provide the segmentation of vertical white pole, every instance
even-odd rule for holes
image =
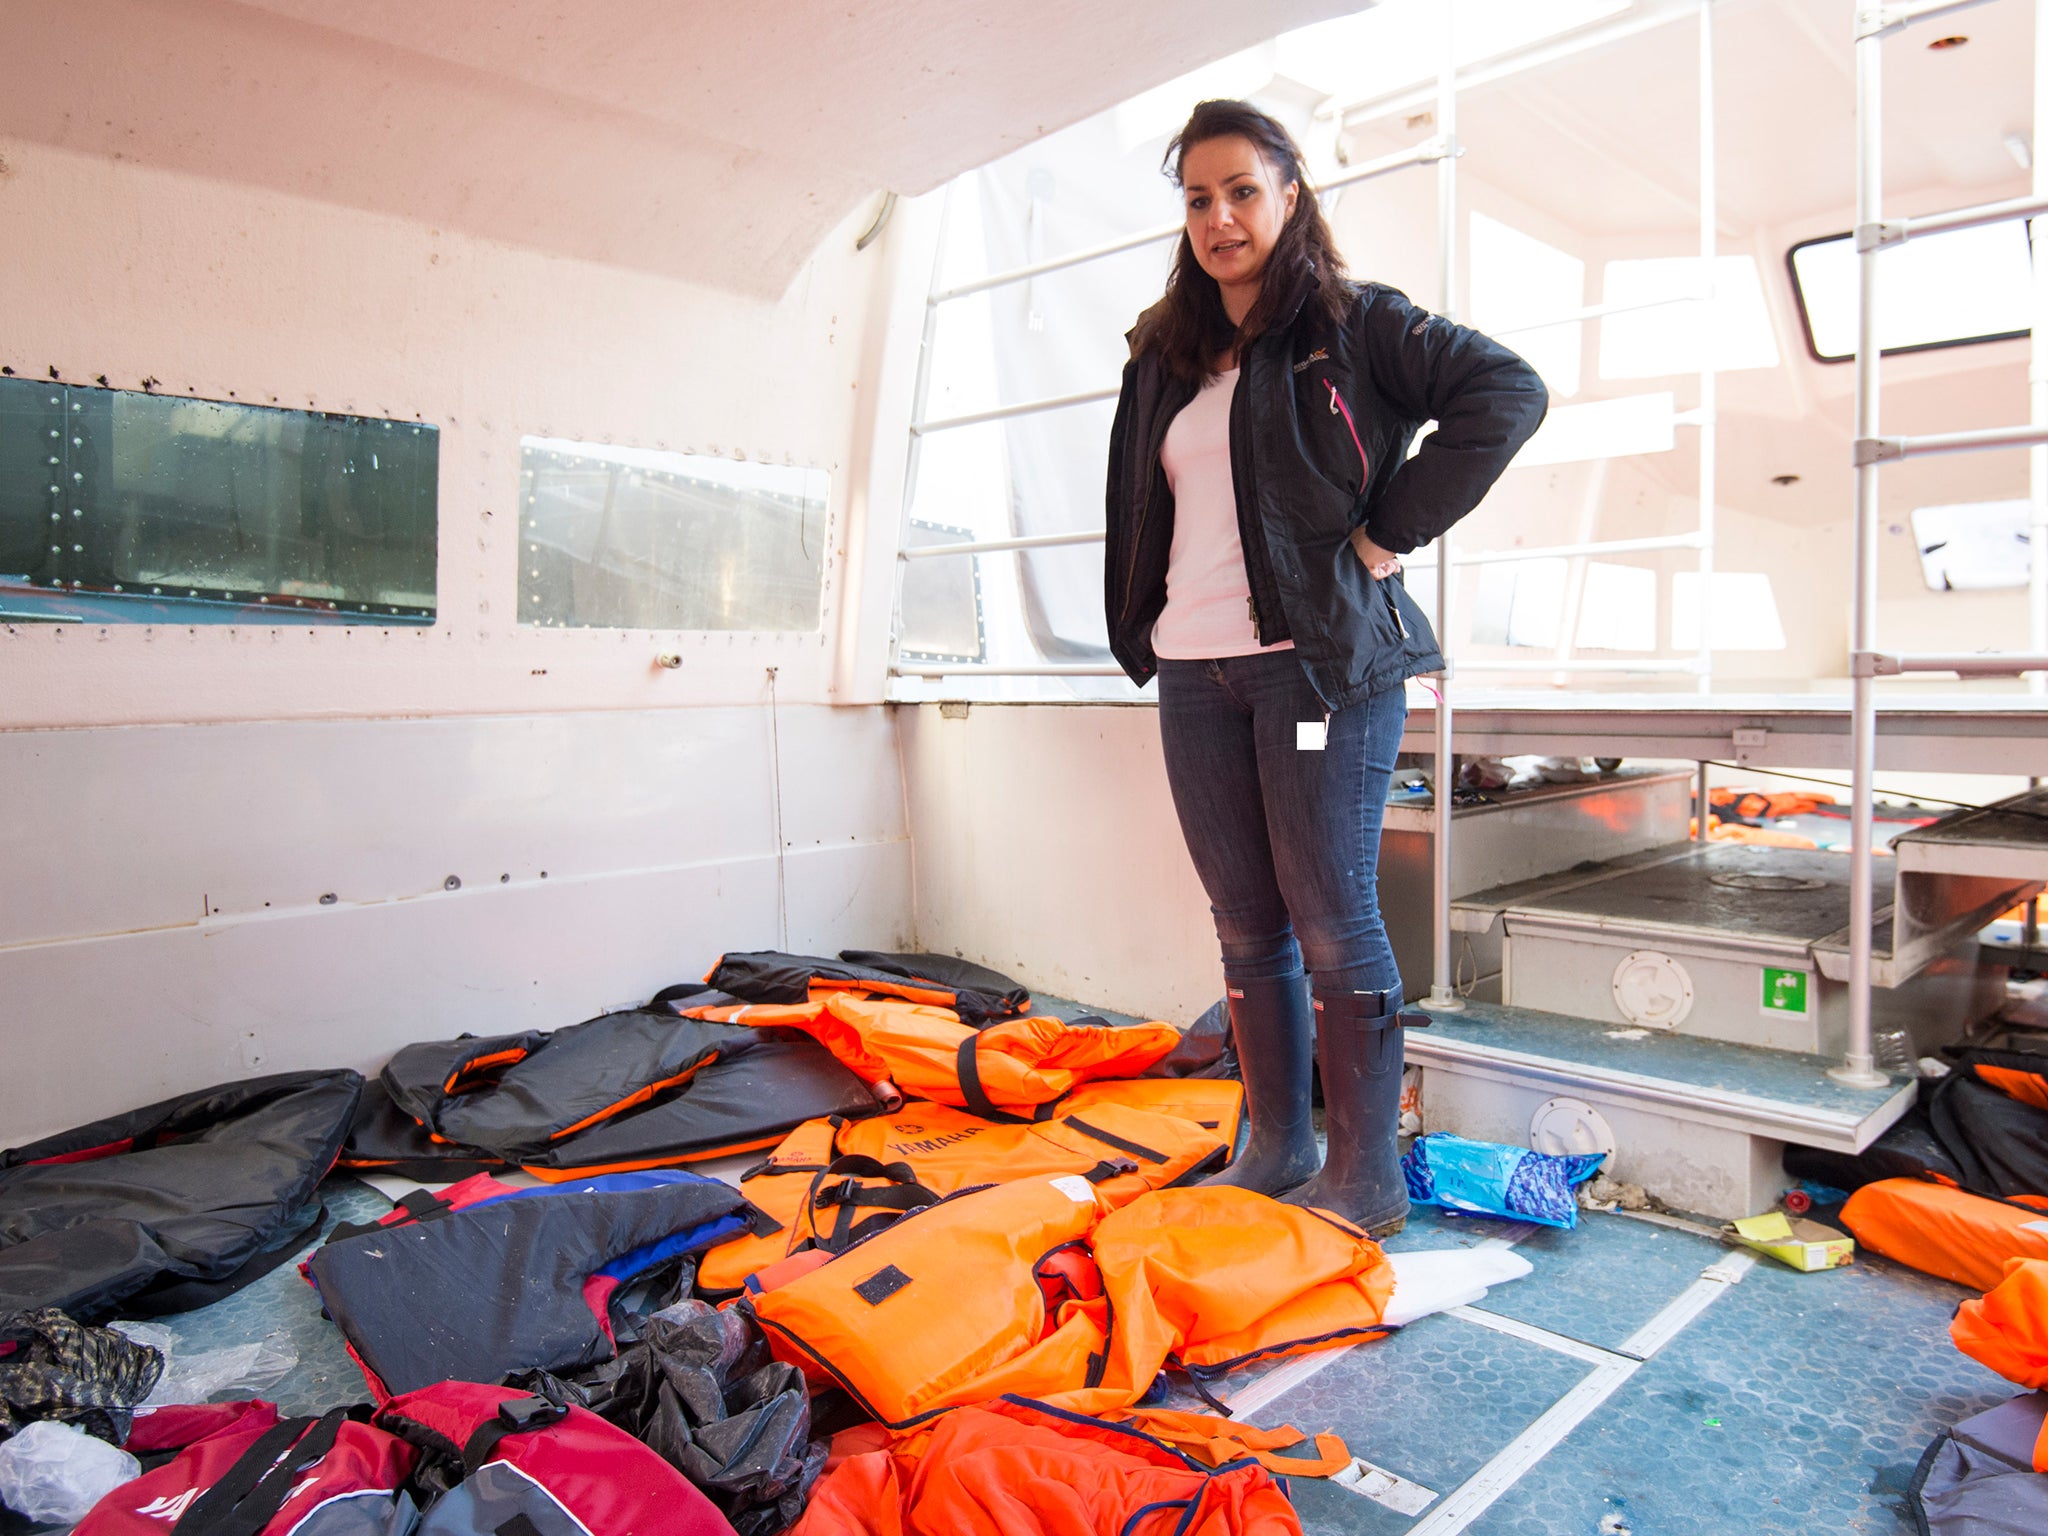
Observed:
[[[910,433],[894,557],[886,678],[895,677],[899,661],[903,623],[903,591],[908,562],[904,554],[910,542],[910,525],[921,462],[922,436],[917,427],[926,417],[929,400],[932,363],[938,320],[938,306],[931,297],[938,292],[951,222],[953,195],[950,185],[942,202],[931,276],[928,288],[913,387]]]
[[[2048,447],[2036,447],[2029,451],[2030,476],[2029,647],[2034,653],[2048,652]],[[2033,311],[2030,368],[2030,420],[2035,427],[2048,426],[2048,218],[2030,220],[2033,262]],[[2032,195],[2048,198],[2048,162],[2044,162],[2044,127],[2048,127],[2048,0],[2036,0],[2034,70],[2034,113],[2031,143]],[[2048,673],[2031,673],[2030,686],[2035,693],[2048,692]]]
[[[1696,762],[1695,816],[1694,841],[1704,844],[1709,841],[1709,808],[1710,802],[1709,763],[1703,759]]]
[[[1877,592],[1878,471],[1874,461],[1855,465],[1854,569],[1851,646],[1852,826],[1850,914],[1850,1035],[1844,1065],[1830,1070],[1830,1077],[1857,1086],[1878,1086],[1889,1080],[1873,1068],[1871,1024],[1872,974],[1873,777],[1875,764],[1875,703],[1872,672]],[[1856,19],[1857,228],[1870,230],[1881,218],[1881,6],[1859,3]],[[1874,246],[1859,253],[1859,306],[1855,390],[1856,437],[1860,442],[1878,436],[1879,342],[1877,320],[1879,250]]]
[[[1703,299],[1700,306],[1699,453],[1698,486],[1700,548],[1698,554],[1699,601],[1698,692],[1711,693],[1717,430],[1716,318],[1717,268],[1717,188],[1713,0],[1703,0],[1699,10],[1699,93],[1700,263]],[[1704,838],[1704,808],[1700,834]]]
[[[2030,649],[2037,653],[2048,651],[2048,446],[2030,449]],[[2033,262],[2033,309],[2030,372],[2030,420],[2035,427],[2048,426],[2048,217],[2030,221]],[[2043,160],[2044,128],[2048,128],[2048,0],[2036,0],[2034,74],[2034,126],[2030,145],[2033,196],[2048,197],[2048,164]],[[2026,906],[2021,938],[2030,954],[2040,940],[2036,903],[2030,899]],[[2048,692],[2048,673],[2030,673],[2030,686],[2035,693]],[[2029,784],[2038,789],[2045,780],[2035,776]]]
[[[1450,915],[1451,898],[1451,847],[1455,789],[1451,687],[1453,671],[1451,657],[1454,574],[1449,530],[1437,540],[1435,624],[1444,659],[1435,713],[1432,895],[1433,917],[1432,983],[1427,1005],[1433,1011],[1452,1012],[1464,1007],[1455,990]],[[1436,108],[1437,126],[1446,154],[1438,163],[1438,206],[1440,263],[1439,312],[1449,321],[1457,318],[1456,101],[1455,0],[1444,0],[1443,33]]]

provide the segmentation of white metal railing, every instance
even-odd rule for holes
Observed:
[[[901,558],[906,560],[1053,547],[1104,542],[1106,535],[1101,529],[923,546],[903,549]]]
[[[1454,595],[1451,567],[1563,557],[1573,561],[1574,577],[1589,556],[1670,549],[1696,549],[1701,580],[1700,648],[1694,657],[1647,661],[1576,657],[1568,637],[1551,658],[1486,662],[1481,670],[1695,674],[1702,692],[1711,689],[1714,508],[1717,423],[1712,311],[1715,285],[1717,212],[1712,0],[1648,0],[1636,15],[1495,61],[1460,78],[1452,41],[1454,0],[1446,0],[1440,67],[1431,102],[1438,137],[1344,171],[1316,184],[1324,192],[1432,162],[1438,166],[1440,313],[1457,316],[1456,115],[1458,89],[1531,67],[1600,41],[1616,40],[1695,12],[1699,22],[1700,228],[1701,293],[1590,306],[1547,320],[1519,322],[1497,333],[1514,334],[1688,302],[1698,303],[1701,320],[1700,401],[1676,423],[1700,428],[1700,525],[1687,533],[1458,554],[1448,533],[1412,568],[1436,570],[1435,618],[1440,643],[1448,650]],[[1121,669],[1105,663],[906,663],[900,655],[902,574],[908,561],[1101,542],[1101,530],[909,547],[907,532],[916,492],[921,442],[929,434],[1114,399],[1115,388],[1088,390],[943,418],[925,419],[937,318],[941,304],[1177,238],[1184,225],[1176,223],[942,289],[935,281],[927,299],[914,392],[891,625],[890,676],[1117,676]],[[1449,813],[1437,821],[1432,876],[1436,922],[1429,1006],[1443,1011],[1458,1008],[1450,956]],[[1433,742],[1440,801],[1448,809],[1452,790],[1454,715],[1448,659],[1438,695]]]
[[[1486,333],[1495,338],[1526,333],[1568,324],[1690,303],[1711,303],[1712,293],[1693,293],[1667,296],[1649,300],[1621,302],[1584,307],[1547,319],[1517,322],[1509,325],[1489,325]]]
[[[1883,253],[1919,236],[2048,213],[2048,184],[2038,152],[2034,161],[2034,195],[1903,220],[1882,219],[1882,41],[1912,24],[1953,14],[1985,0],[1932,0],[1890,6],[1865,0],[1855,12],[1853,36],[1856,68],[1858,324],[1855,358],[1855,511],[1851,662],[1852,829],[1849,992],[1850,1037],[1844,1063],[1830,1074],[1849,1084],[1880,1087],[1889,1079],[1874,1067],[1871,1039],[1872,989],[1876,676],[1945,671],[1966,677],[2048,672],[2048,561],[2044,561],[2038,533],[2048,522],[2048,482],[2038,449],[2048,442],[2048,387],[2043,387],[2048,344],[2048,274],[2034,264],[2030,425],[1911,437],[1881,436],[1879,429],[1881,339],[1878,333],[1879,262]],[[2036,449],[2029,471],[2034,538],[2030,559],[2031,652],[1885,653],[1876,646],[1879,472],[1887,462],[1925,455],[2016,448]],[[2035,0],[2035,143],[2038,149],[2048,114],[2048,0]]]
[[[1426,1006],[1438,1013],[1461,1011],[1464,1005],[1457,993],[1451,934],[1452,869],[1451,844],[1455,799],[1454,707],[1452,697],[1455,668],[1451,654],[1455,557],[1449,527],[1438,537],[1435,591],[1435,623],[1443,664],[1435,693],[1432,765],[1432,971]],[[1456,157],[1441,160],[1438,173],[1439,312],[1454,323],[1458,313],[1457,271]],[[1443,7],[1440,67],[1434,111],[1438,131],[1455,146],[1457,97],[1456,38],[1456,0],[1447,0]]]
[[[913,435],[925,435],[933,432],[962,428],[1015,417],[1052,411],[1085,404],[1116,399],[1119,391],[1115,386],[1009,405],[947,418],[913,422],[910,429]]]
[[[1324,192],[1432,162],[1439,164],[1440,263],[1455,260],[1455,221],[1444,211],[1455,199],[1455,115],[1458,90],[1697,13],[1700,29],[1701,290],[1696,293],[1585,307],[1560,315],[1493,328],[1492,334],[1506,336],[1686,303],[1699,304],[1702,330],[1701,400],[1695,409],[1676,414],[1674,423],[1700,428],[1700,523],[1691,533],[1450,555],[1455,567],[1562,557],[1573,561],[1572,579],[1589,556],[1694,548],[1701,577],[1700,649],[1688,666],[1644,662],[1619,668],[1607,659],[1579,659],[1568,633],[1550,660],[1537,664],[1516,658],[1482,664],[1485,671],[1623,671],[1696,673],[1703,693],[1711,688],[1711,625],[1716,432],[1716,375],[1709,349],[1714,291],[1716,194],[1711,0],[1655,0],[1629,16],[1502,57],[1461,76],[1447,35],[1433,92],[1410,103],[1434,108],[1438,137],[1336,173],[1316,184]],[[916,381],[903,500],[905,530],[916,492],[920,442],[930,434],[1111,400],[1119,393],[1113,386],[925,420],[937,307],[942,304],[1176,238],[1184,226],[1178,222],[934,291],[927,298],[924,335]],[[1102,530],[1061,534],[969,541],[911,549],[899,538],[899,574],[906,561],[1101,542]],[[890,675],[933,675],[900,666],[900,578],[891,626]],[[1371,113],[1384,103],[1351,103],[1336,112],[1340,120],[1357,112]],[[1417,572],[1437,569],[1437,558],[1427,555],[1404,563]],[[1451,314],[1449,278],[1440,276],[1444,313]],[[989,669],[963,662],[941,676]]]

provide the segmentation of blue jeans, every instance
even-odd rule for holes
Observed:
[[[1398,685],[1327,717],[1327,743],[1320,752],[1297,747],[1297,724],[1323,722],[1327,712],[1292,650],[1210,660],[1160,660],[1159,714],[1164,762],[1187,847],[1212,906],[1227,981],[1294,975],[1306,964],[1318,993],[1394,990],[1402,984],[1377,901],[1377,862],[1387,789],[1405,725],[1406,695]]]

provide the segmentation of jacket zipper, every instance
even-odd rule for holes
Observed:
[[[1323,380],[1330,394],[1331,414],[1342,414],[1360,458],[1362,476],[1361,491],[1370,477],[1369,462],[1348,407],[1343,401],[1332,380],[1325,376]],[[1396,623],[1397,629],[1403,639],[1411,638],[1391,590],[1383,594]],[[1384,587],[1384,581],[1378,581],[1375,585]]]
[[[1362,478],[1361,491],[1370,474],[1369,462],[1348,406],[1343,402],[1333,382],[1327,376],[1323,380],[1329,392],[1331,415],[1342,415],[1360,457]]]

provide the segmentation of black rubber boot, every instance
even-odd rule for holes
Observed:
[[[1288,1202],[1317,1207],[1340,1215],[1377,1237],[1394,1234],[1405,1225],[1409,1207],[1397,1146],[1403,1061],[1402,1027],[1427,1025],[1425,1016],[1400,1014],[1400,989],[1383,992],[1317,994],[1314,999],[1328,1155],[1320,1175],[1287,1197]]]
[[[1308,1180],[1318,1169],[1318,1151],[1313,1130],[1311,1102],[1313,1027],[1305,976],[1298,972],[1290,976],[1228,983],[1227,999],[1251,1129],[1247,1149],[1226,1169],[1203,1183],[1246,1188],[1276,1197]]]

